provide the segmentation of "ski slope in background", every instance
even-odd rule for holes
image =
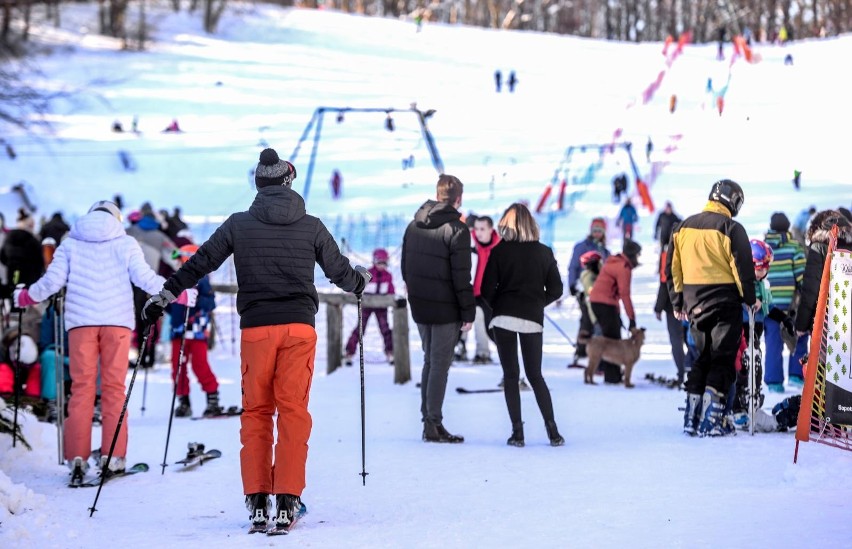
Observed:
[[[785,211],[792,220],[803,207],[851,206],[852,189],[842,145],[850,115],[847,78],[839,68],[852,52],[851,37],[758,48],[761,64],[734,63],[723,117],[707,103],[706,78],[720,84],[728,77],[728,62],[715,61],[716,45],[686,47],[647,106],[640,94],[665,66],[660,44],[629,44],[428,24],[417,34],[413,23],[234,3],[216,36],[203,34],[198,19],[157,7],[151,15],[157,39],[145,53],[118,53],[116,42],[84,31],[96,23],[92,6],[63,6],[63,28],[35,27],[33,37],[53,50],[38,60],[46,87],[78,92],[55,105],[49,124],[34,136],[7,134],[19,157],[0,159],[1,185],[25,181],[34,189],[41,214],[63,209],[73,219],[95,201],[121,193],[132,208],[149,199],[157,209],[181,206],[199,235],[208,234],[220,217],[248,206],[254,195],[249,176],[264,142],[289,156],[317,106],[437,109],[429,123],[447,171],[465,181],[464,210],[496,216],[514,200],[535,203],[571,144],[610,144],[615,131],[634,143],[634,157],[643,176],[651,169],[643,150],[649,136],[656,145],[651,160],[665,164],[651,191],[657,205],[671,199],[682,216],[700,210],[712,182],[724,176],[740,181],[747,195],[741,219],[752,237],[763,234],[773,211]],[[550,449],[532,395],[523,394],[527,448],[505,446],[510,430],[502,394],[459,396],[452,389],[494,387],[502,375],[499,366],[453,367],[444,411],[448,428],[467,437],[463,446],[424,445],[420,440],[419,391],[412,383],[395,387],[374,325],[367,326],[367,487],[361,487],[359,380],[357,367],[325,376],[325,345],[319,345],[311,405],[314,420],[305,497],[310,512],[285,543],[318,547],[576,547],[843,546],[848,538],[849,454],[806,444],[795,467],[791,433],[711,440],[686,439],[680,434],[682,394],[644,382],[644,373],[674,375],[665,328],[651,312],[657,288],[653,215],[643,209],[637,237],[646,250],[632,284],[639,323],[649,329],[643,356],[634,373],[637,389],[583,386],[580,371],[566,369],[574,348],[557,331],[546,325],[544,368],[566,447]],[[267,540],[247,536],[238,462],[238,419],[174,423],[169,462],[182,458],[187,442],[200,441],[224,454],[196,471],[159,474],[171,396],[168,366],[160,365],[148,378],[146,412],[141,416],[141,373],[130,403],[130,462],[149,462],[152,471],[106,486],[93,519],[87,518],[94,492],[65,489],[66,470],[56,464],[55,428],[24,417],[35,451],[11,450],[8,436],[0,444],[0,539],[4,547],[89,547],[108,539],[127,547],[176,544],[192,547],[253,547]],[[395,133],[384,130],[385,116],[351,114],[340,123],[326,115],[308,202],[309,212],[323,217],[409,215],[434,192],[435,175],[413,115],[394,115]],[[626,154],[606,154],[591,183],[577,188],[573,211],[557,215],[554,243],[564,275],[572,244],[585,234],[591,217],[618,213],[610,198],[612,176],[630,167]],[[231,343],[230,299],[222,295],[217,312],[223,338],[211,357],[225,405],[239,401],[239,361]],[[579,316],[572,299],[547,311],[573,338]],[[516,93],[494,93],[493,71],[518,74]],[[296,189],[304,193],[310,139],[298,149]],[[572,163],[569,177],[581,174],[599,158],[591,151]],[[343,197],[333,200],[328,181],[334,168],[344,175]],[[415,329],[411,335],[413,377],[419,379],[420,347]],[[137,114],[141,135],[109,131],[116,118],[128,129]],[[125,172],[118,158],[121,149],[130,153],[138,169]],[[193,406],[199,413],[204,396],[193,379]],[[350,257],[367,262],[371,247],[354,248]],[[801,192],[790,184],[794,168],[803,171]],[[160,133],[176,117],[185,133]],[[346,334],[355,324],[354,309],[345,309]],[[327,329],[323,310],[316,320],[321,342]],[[620,249],[619,231],[610,227],[611,248]],[[668,113],[670,95],[678,95],[678,110]],[[794,55],[793,67],[782,65],[788,51]],[[769,395],[767,410],[785,395]],[[401,168],[410,155],[415,168]]]

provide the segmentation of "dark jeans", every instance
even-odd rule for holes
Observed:
[[[592,302],[592,309],[597,319],[597,322],[601,329],[603,336],[612,339],[621,339],[621,321],[618,306]]]
[[[504,394],[511,422],[516,423],[521,421],[521,406],[519,382],[520,367],[518,357],[518,340],[520,340],[520,346],[527,380],[534,392],[540,411],[545,422],[555,420],[550,392],[541,373],[543,337],[543,333],[519,333],[499,328],[494,328],[496,343],[504,375]]]
[[[722,394],[726,394],[736,378],[735,363],[743,330],[742,315],[742,306],[738,303],[727,306],[718,306],[702,313],[699,317],[690,319],[690,329],[699,354],[689,373],[686,384],[687,393],[702,394],[707,386],[713,387]]]
[[[443,421],[442,408],[445,395],[449,369],[452,362],[454,349],[461,327],[460,322],[445,324],[417,324],[421,338],[424,355],[424,359],[421,380],[421,412],[423,421],[439,424]]]
[[[678,376],[682,381],[685,371],[684,332],[683,324],[674,315],[670,310],[664,312],[666,318],[667,328],[672,349],[672,354],[677,370]]]

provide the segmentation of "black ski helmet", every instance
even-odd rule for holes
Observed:
[[[732,217],[736,216],[740,210],[744,202],[744,194],[740,185],[732,180],[724,179],[716,182],[713,186],[709,195],[709,199],[723,204],[731,213]]]

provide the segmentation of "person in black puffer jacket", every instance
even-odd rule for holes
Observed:
[[[6,286],[1,295],[5,297],[10,296],[16,284],[31,285],[41,277],[45,270],[41,244],[37,237],[33,234],[34,220],[30,214],[23,208],[19,210],[16,228],[8,232],[0,250],[0,261],[6,267],[7,273]]]
[[[304,199],[290,188],[297,172],[291,163],[280,159],[274,149],[264,149],[255,172],[257,195],[249,210],[231,215],[181,268],[166,281],[161,292],[151,298],[142,313],[149,324],[162,315],[163,308],[185,290],[194,286],[205,275],[215,270],[233,253],[238,286],[237,308],[240,315],[242,388],[244,412],[241,416],[241,464],[243,487],[254,528],[266,528],[268,496],[275,493],[277,502],[276,525],[288,526],[301,506],[300,497],[305,486],[305,468],[312,421],[307,407],[313,372],[317,336],[314,326],[319,300],[314,284],[314,266],[318,263],[329,280],[343,290],[360,296],[368,280],[365,267],[352,267],[320,219],[306,214]],[[278,410],[277,433],[273,464],[273,415]]]
[[[459,331],[469,331],[475,318],[475,304],[471,280],[471,232],[460,219],[463,184],[456,177],[443,174],[438,178],[436,200],[427,200],[419,209],[404,233],[401,260],[401,273],[406,285],[412,315],[421,336],[424,353],[424,362],[421,379],[421,410],[423,425],[423,440],[429,442],[459,443],[465,440],[461,436],[450,434],[443,426],[442,406],[446,389],[448,373],[453,357],[453,349],[459,338]]]
[[[795,318],[795,326],[799,336],[810,333],[814,325],[816,309],[824,266],[827,258],[829,239],[832,228],[836,225],[838,229],[837,248],[852,249],[852,224],[840,211],[832,210],[825,210],[816,213],[808,229],[806,239],[808,243],[806,262],[799,303]]]
[[[504,375],[504,392],[512,427],[512,435],[506,443],[513,446],[524,446],[524,440],[519,385],[518,340],[521,348],[526,376],[534,392],[552,446],[560,446],[565,443],[556,426],[550,393],[541,372],[543,337],[544,308],[562,296],[563,286],[557,263],[551,249],[538,241],[540,232],[537,224],[526,206],[517,202],[508,208],[498,224],[498,231],[502,238],[492,251],[484,272],[481,289],[483,297],[494,310],[490,327],[494,330],[497,348]]]

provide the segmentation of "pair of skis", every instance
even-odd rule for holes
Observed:
[[[115,479],[134,475],[134,474],[147,472],[149,468],[148,464],[144,463],[138,463],[122,472],[109,472],[104,479],[104,483],[111,481]],[[75,478],[73,476],[71,481],[68,485],[69,488],[86,488],[99,486],[101,482],[101,476],[105,473],[104,472],[87,482],[83,477]]]

